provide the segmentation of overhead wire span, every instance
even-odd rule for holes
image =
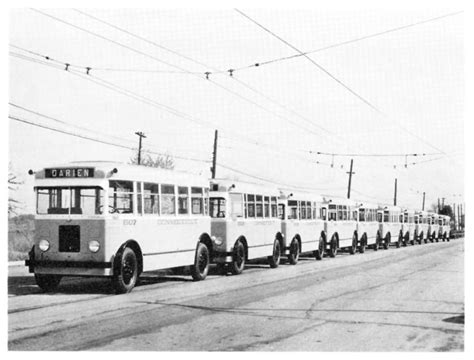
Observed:
[[[136,148],[125,145],[107,141],[102,140],[88,136],[83,135],[64,130],[41,124],[31,121],[15,116],[9,115],[8,117],[12,120],[23,123],[33,126],[56,132],[75,137],[95,142],[120,148],[130,150],[136,150]],[[151,154],[164,156],[169,155],[175,158],[179,159],[192,161],[205,163],[209,163],[211,160],[206,160],[188,157],[181,156],[164,152],[159,152],[148,150],[146,151]]]

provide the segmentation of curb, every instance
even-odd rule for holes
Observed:
[[[23,266],[25,264],[25,260],[20,260],[22,261],[12,261],[8,262],[8,266],[10,267],[15,266]]]

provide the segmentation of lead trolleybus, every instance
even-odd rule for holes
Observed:
[[[54,290],[63,276],[98,276],[111,278],[116,293],[125,293],[132,290],[142,272],[167,268],[190,266],[193,280],[204,280],[208,272],[212,242],[210,236],[210,218],[208,214],[208,180],[202,177],[175,171],[109,162],[74,162],[69,164],[43,169],[35,173],[36,212],[35,219],[35,244],[26,263],[34,274],[38,285],[45,291]]]

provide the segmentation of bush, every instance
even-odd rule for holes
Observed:
[[[13,261],[26,259],[30,250],[34,243],[34,219],[33,215],[21,215],[9,219],[8,244],[8,260]]]

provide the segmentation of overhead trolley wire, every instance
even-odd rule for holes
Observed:
[[[233,72],[235,72],[247,69],[258,67],[282,61],[284,61],[312,54],[323,51],[342,46],[361,41],[380,36],[390,33],[406,29],[412,27],[443,19],[449,17],[461,14],[464,11],[458,11],[456,12],[448,13],[443,15],[427,19],[413,23],[396,27],[382,31],[347,40],[315,49],[292,55],[254,63],[249,65],[233,68]]]

